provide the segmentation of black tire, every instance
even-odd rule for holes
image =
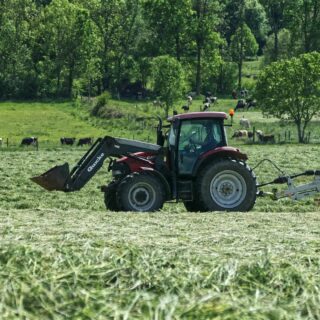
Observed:
[[[206,211],[204,207],[197,201],[193,200],[194,201],[189,201],[183,202],[184,205],[187,211],[192,212],[204,212]]]
[[[120,207],[125,211],[150,212],[156,211],[162,208],[165,200],[165,189],[162,182],[157,178],[151,174],[143,173],[134,173],[125,177],[120,183],[117,190],[117,202]]]
[[[105,190],[104,195],[104,199],[105,205],[107,210],[116,212],[121,211],[120,207],[118,206],[117,199],[117,191],[115,182],[111,182],[107,187]]]
[[[203,168],[200,173],[197,180],[198,199],[201,205],[208,211],[240,211],[244,212],[252,209],[255,203],[257,190],[256,183],[256,178],[252,171],[246,163],[231,159],[219,159]]]

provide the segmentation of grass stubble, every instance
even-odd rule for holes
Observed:
[[[249,213],[186,213],[181,205],[168,204],[159,213],[147,214],[106,212],[103,205],[103,197],[97,187],[107,182],[110,177],[105,168],[80,192],[70,194],[45,192],[31,182],[28,177],[41,173],[55,165],[67,161],[72,165],[82,156],[84,150],[63,148],[54,150],[0,152],[0,236],[0,319],[9,319],[196,319],[319,319],[320,229],[319,208],[312,198],[297,203],[289,200],[273,202],[269,199],[259,199],[253,211]],[[264,157],[271,158],[290,173],[299,172],[306,169],[318,169],[319,145],[307,146],[285,145],[279,150],[279,146],[243,146],[242,150],[249,154],[251,167]],[[264,165],[256,170],[260,182],[265,182],[277,176],[276,171]]]

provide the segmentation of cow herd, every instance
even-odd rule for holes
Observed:
[[[21,140],[20,146],[38,146],[38,138],[36,137],[26,137]],[[94,140],[94,139],[90,137],[85,137],[87,138],[79,138],[77,144],[77,146],[92,145]],[[60,140],[61,145],[74,145],[76,142],[76,138],[72,138],[62,137]],[[3,138],[0,138],[0,146],[2,146],[3,142]]]
[[[76,138],[61,137],[60,140],[61,145],[74,145],[76,142]],[[79,146],[88,145],[92,145],[93,141],[93,138],[87,137],[85,138],[79,138],[77,145]]]
[[[231,138],[234,139],[241,139],[245,140],[248,139],[252,139],[254,138],[254,134],[256,134],[257,137],[259,142],[262,143],[275,143],[275,135],[273,134],[266,134],[264,133],[260,130],[256,130],[255,133],[253,131],[243,130],[235,130]]]

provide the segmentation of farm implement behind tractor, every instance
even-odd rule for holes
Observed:
[[[113,180],[107,185],[100,187],[104,194],[106,209],[114,211],[155,211],[161,209],[165,201],[182,201],[188,211],[248,211],[252,209],[258,196],[266,195],[268,193],[258,192],[258,188],[274,183],[288,183],[288,192],[272,192],[273,199],[285,197],[290,197],[297,200],[305,196],[320,192],[320,171],[311,171],[316,178],[313,183],[295,188],[292,181],[296,176],[282,176],[267,184],[258,185],[254,173],[246,163],[247,156],[238,149],[228,146],[224,128],[227,115],[221,112],[201,112],[176,115],[169,119],[169,131],[165,136],[162,131],[162,122],[160,118],[157,130],[157,144],[153,144],[132,140],[106,136],[97,140],[70,172],[68,163],[53,168],[39,176],[30,179],[49,191],[55,190],[69,192],[80,190],[97,172],[102,166],[106,158],[111,158],[108,169],[112,172]],[[307,175],[312,175],[309,170]]]

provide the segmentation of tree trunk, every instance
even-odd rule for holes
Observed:
[[[242,88],[242,68],[243,62],[241,58],[240,61],[238,63],[238,89],[241,90]]]
[[[275,26],[274,33],[274,61],[277,61],[278,60],[279,52],[279,47],[278,28],[279,27]]]
[[[310,52],[310,39],[308,33],[308,20],[309,18],[308,5],[306,1],[304,1],[304,17],[303,26],[304,44],[304,52],[306,53]]]
[[[196,94],[199,95],[200,95],[201,89],[201,48],[199,44],[197,46],[197,63],[196,80]]]
[[[58,97],[60,92],[60,82],[61,70],[59,69],[57,73],[57,78],[56,97]]]
[[[302,126],[301,121],[296,121],[297,128],[298,132],[298,139],[299,143],[303,143],[305,142],[304,135],[305,131],[303,127]]]
[[[181,52],[180,54],[181,50],[180,39],[179,35],[176,35],[175,39],[176,43],[176,58],[179,62],[181,59]]]
[[[68,97],[71,98],[72,96],[72,92],[74,76],[74,63],[73,61],[70,65],[69,69],[68,82],[68,89],[67,94],[68,92]]]

